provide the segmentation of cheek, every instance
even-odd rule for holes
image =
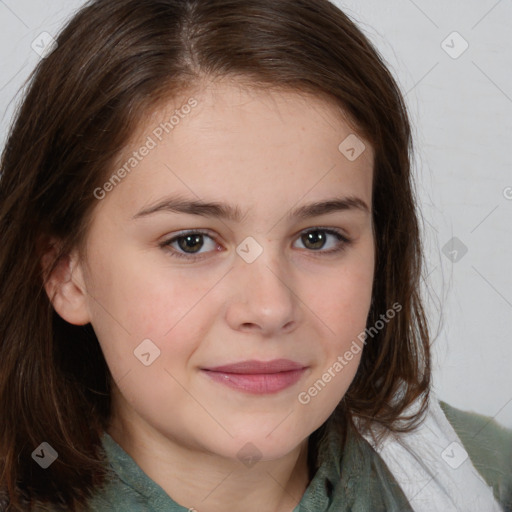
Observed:
[[[368,283],[363,279],[359,279],[356,275],[339,276],[340,281],[331,283],[329,288],[324,295],[322,300],[323,308],[327,315],[332,325],[332,330],[338,333],[342,333],[346,331],[351,331],[358,327],[364,326],[368,312],[371,300],[371,279]]]
[[[327,416],[333,410],[345,394],[356,374],[364,348],[364,344],[359,337],[365,331],[367,318],[371,303],[373,278],[374,274],[373,244],[367,243],[364,247],[360,246],[362,250],[349,254],[344,263],[332,271],[316,275],[314,279],[308,277],[303,289],[314,289],[315,293],[308,295],[309,306],[318,316],[321,322],[317,324],[326,335],[317,337],[318,349],[318,365],[298,397],[299,403],[315,414]],[[315,287],[310,287],[313,282],[317,283]]]
[[[186,304],[191,301],[187,298],[187,288],[183,289],[179,280],[173,282],[165,279],[162,275],[156,276],[155,267],[112,254],[111,258],[104,260],[96,268],[92,260],[90,267],[91,275],[95,278],[87,283],[90,298],[89,305],[93,325],[112,373],[126,373],[137,360],[134,356],[134,350],[146,339],[152,340],[157,347],[161,348],[161,339],[178,321],[185,313]]]
[[[160,338],[185,316],[197,302],[204,288],[193,275],[165,265],[165,260],[158,255],[150,257],[128,248],[111,255],[108,260],[103,259],[94,267],[94,260],[91,266],[91,275],[95,277],[90,288],[96,301],[92,300],[92,307],[101,305],[109,317],[107,321],[116,320],[123,328],[134,336],[152,336]]]
[[[304,277],[308,281],[304,286],[315,291],[309,294],[310,307],[326,325],[331,333],[339,343],[346,342],[348,337],[356,336],[364,330],[371,302],[374,270],[372,257],[366,255],[366,258],[353,258],[335,271],[315,276],[315,279]]]
[[[141,363],[135,355],[143,349],[137,349],[144,342],[158,357],[155,361],[155,367],[159,366],[184,375],[188,360],[201,343],[216,316],[215,307],[206,295],[223,274],[217,272],[194,272],[169,265],[158,255],[152,257],[125,249],[112,254],[108,260],[97,258],[102,263],[95,266],[91,261],[91,276],[95,277],[91,284],[90,305],[93,325],[114,379],[120,378],[135,369],[140,370]]]

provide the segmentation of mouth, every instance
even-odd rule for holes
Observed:
[[[270,361],[243,361],[232,364],[200,369],[201,371],[211,379],[239,391],[254,394],[267,394],[276,393],[290,387],[301,379],[308,367],[294,361],[283,359],[278,359]]]

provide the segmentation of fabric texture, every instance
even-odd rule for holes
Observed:
[[[424,424],[411,436],[400,434],[400,442],[392,435],[379,446],[375,445],[371,434],[360,435],[358,431],[349,428],[344,450],[337,434],[331,431],[321,448],[326,453],[326,460],[314,476],[294,512],[419,512],[427,511],[488,512],[512,512],[512,430],[503,428],[490,418],[458,410],[444,403],[433,400]],[[90,511],[155,512],[187,512],[194,509],[201,512],[201,497],[194,503],[180,505],[173,501],[162,488],[150,479],[127,453],[105,432],[102,440],[112,471],[111,481],[90,500]],[[468,477],[469,487],[464,484]]]
[[[460,511],[471,512],[503,512],[503,508],[498,503],[493,494],[493,489],[476,470],[463,444],[445,415],[438,401],[431,400],[428,412],[420,428],[410,433],[395,434],[389,432],[379,444],[368,434],[364,436],[383,459],[402,489],[415,512],[430,512],[435,509],[445,512],[456,512]],[[405,413],[413,413],[414,408]]]

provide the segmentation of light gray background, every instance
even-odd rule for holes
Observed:
[[[336,2],[362,29],[378,48],[398,80],[407,102],[413,122],[416,147],[415,169],[418,193],[424,218],[427,267],[424,282],[432,329],[437,338],[434,345],[435,390],[442,399],[459,408],[476,411],[493,417],[502,424],[512,427],[512,49],[512,1],[504,0],[443,1],[439,0],[348,1]],[[63,24],[84,1],[80,0],[0,0],[0,146],[3,147],[16,102],[16,93],[40,58],[30,47],[43,31],[55,35]],[[467,247],[467,253],[461,257],[462,252],[446,256],[441,249],[455,236]],[[459,57],[464,40],[470,45]],[[447,253],[456,247],[448,246]]]

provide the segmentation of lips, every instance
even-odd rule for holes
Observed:
[[[277,359],[270,361],[243,361],[231,364],[202,369],[203,373],[215,381],[242,392],[254,394],[264,394],[275,393],[291,386],[297,382],[303,375],[307,368],[303,365],[297,362],[285,359]]]
[[[302,369],[305,366],[300,363],[285,359],[276,359],[269,362],[253,360],[243,361],[232,364],[213,367],[209,368],[205,368],[205,370],[224,373],[245,374],[272,374],[282,372]]]

